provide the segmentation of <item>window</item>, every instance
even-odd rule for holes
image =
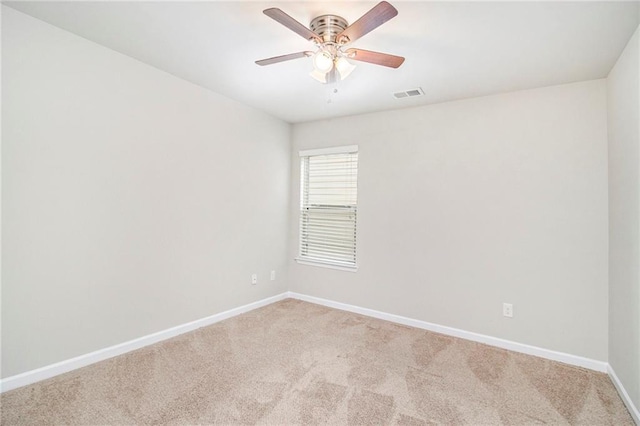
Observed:
[[[357,177],[358,149],[357,145],[324,149],[301,151],[300,234],[298,262],[329,266],[356,271],[356,230],[357,208]]]

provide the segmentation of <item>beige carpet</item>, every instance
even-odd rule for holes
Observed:
[[[73,424],[393,424],[409,425],[432,424],[536,424],[633,425],[632,420],[608,377],[603,374],[425,331],[299,301],[288,299],[170,340],[33,385],[5,393],[0,398],[2,425]]]

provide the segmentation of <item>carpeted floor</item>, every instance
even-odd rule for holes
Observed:
[[[73,424],[288,424],[392,424],[409,425],[432,424],[533,424],[634,425],[608,376],[603,374],[542,359],[295,300],[288,299],[170,340],[33,385],[7,392],[0,397],[2,425]]]

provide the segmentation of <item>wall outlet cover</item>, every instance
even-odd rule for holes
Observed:
[[[513,305],[509,303],[503,303],[503,316],[511,318],[513,317]]]

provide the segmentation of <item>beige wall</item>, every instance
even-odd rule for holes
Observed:
[[[8,8],[2,6],[2,202],[3,206],[2,333],[2,377],[10,376],[227,310],[286,290],[286,245],[290,150],[288,124]],[[271,269],[278,271],[278,280],[271,282],[266,279]],[[259,273],[259,285],[250,285],[250,274]]]
[[[607,168],[606,81],[597,80],[421,107],[293,125],[289,290],[305,294],[599,360],[607,361]],[[292,259],[297,255],[298,180],[299,166],[295,158],[298,150],[350,144],[359,144],[358,273],[354,273],[296,264]],[[514,319],[502,317],[502,302],[514,304]]]
[[[609,167],[609,265],[609,347],[610,363],[637,408],[640,409],[640,71],[639,36],[640,30],[637,30],[607,78],[608,100]]]

